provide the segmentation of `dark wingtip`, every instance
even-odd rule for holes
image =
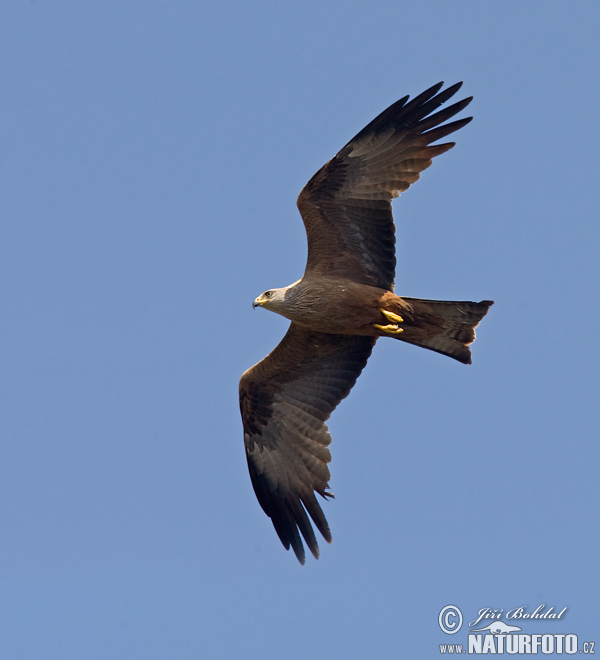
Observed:
[[[292,546],[295,555],[299,563],[304,566],[306,562],[306,559],[303,544],[299,548]],[[311,552],[315,559],[319,559],[320,553],[319,555],[319,551],[318,544],[314,546],[308,546]],[[289,547],[285,549],[289,550]]]
[[[462,86],[463,85],[463,81],[458,81],[460,82],[455,83],[449,87],[449,88],[445,91],[450,92],[451,89],[453,94],[454,93],[459,90]]]
[[[305,553],[304,548],[301,542],[299,544],[293,543],[291,545],[295,555],[301,565],[305,566]],[[285,549],[289,549],[289,547]]]
[[[443,86],[445,81],[441,81],[433,85],[422,93],[423,94],[437,93]]]

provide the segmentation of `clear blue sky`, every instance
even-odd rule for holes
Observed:
[[[457,604],[469,620],[480,608],[569,607],[564,621],[531,624],[526,632],[572,633],[600,644],[597,608],[599,528],[599,283],[598,84],[600,8],[593,2],[301,2],[66,2],[5,2],[0,10],[1,152],[2,217],[0,243],[0,485],[0,656],[7,659],[256,658],[435,658],[448,638],[438,628],[437,615],[446,604]],[[399,342],[381,340],[352,394],[331,417],[333,501],[323,505],[335,540],[303,568],[283,549],[255,499],[246,469],[237,399],[238,376],[274,348],[288,327],[285,319],[250,306],[256,294],[298,280],[304,268],[306,243],[295,200],[306,180],[376,114],[404,94],[416,94],[438,81],[463,81],[475,120],[456,135],[457,147],[441,157],[394,206],[398,232],[397,292],[408,296],[497,301],[480,328],[471,367]]]

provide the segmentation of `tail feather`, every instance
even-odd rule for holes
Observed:
[[[404,332],[396,337],[408,343],[414,344],[451,357],[465,364],[471,364],[471,353],[469,346],[475,339],[475,329],[481,320],[487,313],[493,301],[482,301],[478,303],[465,301],[440,301],[402,297],[403,301],[409,305],[401,313],[406,322],[402,325]]]

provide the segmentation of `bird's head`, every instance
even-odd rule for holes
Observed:
[[[264,292],[253,301],[252,306],[253,308],[262,307],[275,311],[279,309],[284,301],[284,298],[287,287],[282,289],[271,289]]]

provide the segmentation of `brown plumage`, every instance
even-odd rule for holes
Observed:
[[[287,287],[266,291],[252,303],[274,311],[293,321],[286,335],[272,353],[243,374],[240,383],[240,402],[248,467],[256,495],[286,549],[292,547],[301,564],[305,560],[302,537],[315,557],[320,555],[310,518],[327,542],[332,541],[329,527],[315,494],[332,497],[328,490],[331,437],[325,422],[341,400],[346,397],[364,367],[379,336],[390,336],[452,357],[463,363],[470,363],[474,330],[493,302],[452,302],[402,298],[394,294],[395,240],[391,200],[415,182],[436,156],[448,151],[455,143],[430,144],[465,126],[471,118],[444,123],[471,103],[469,97],[437,112],[433,112],[456,93],[462,82],[441,91],[441,82],[411,100],[407,96],[393,104],[356,135],[339,153],[316,173],[301,192],[297,202],[308,236],[308,259],[303,279]]]

